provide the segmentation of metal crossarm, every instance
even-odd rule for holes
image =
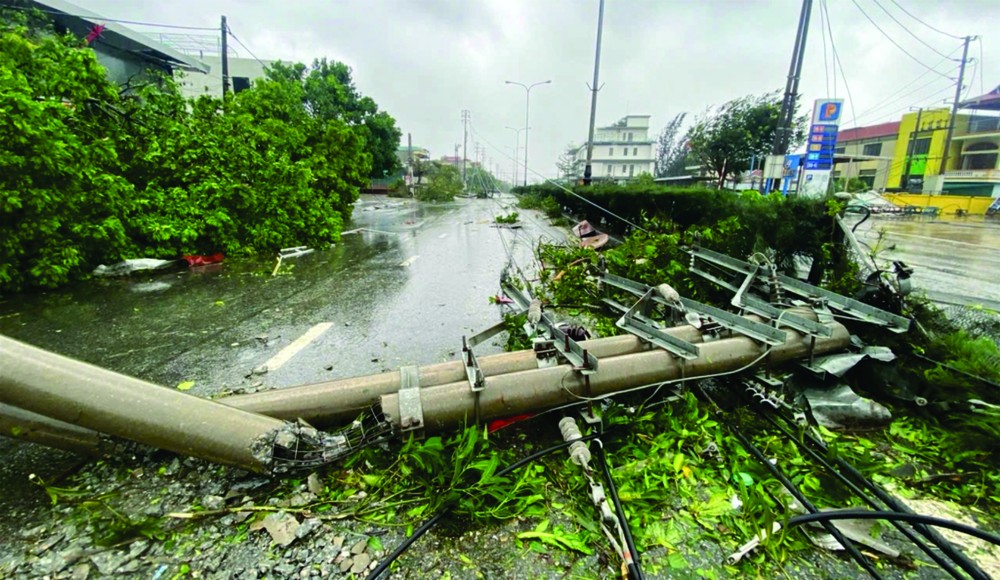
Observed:
[[[713,320],[719,325],[732,331],[749,337],[769,345],[776,345],[783,344],[787,337],[787,333],[771,326],[757,322],[691,299],[680,297],[680,303],[687,311],[697,313]],[[605,283],[638,296],[650,295],[650,299],[657,303],[671,307],[677,306],[658,296],[652,294],[653,287],[611,274],[606,273],[601,277]]]
[[[616,326],[677,356],[687,360],[691,360],[699,357],[699,351],[697,345],[667,334],[663,330],[643,321],[637,314],[640,310],[645,308],[654,290],[650,289],[616,322]]]
[[[907,332],[910,321],[906,318],[869,305],[859,301],[787,276],[778,274],[773,278],[782,289],[813,301],[822,300],[834,309],[863,321],[885,327],[896,333]],[[693,259],[692,270],[723,286],[737,291],[739,290],[726,282],[695,267],[697,259],[749,276],[756,275],[756,267],[749,263],[711,250],[696,247],[688,250]]]
[[[558,327],[550,317],[543,312],[539,321],[538,325],[543,327],[552,341],[553,346],[581,374],[592,374],[598,370],[598,358],[581,346]],[[519,309],[527,310],[531,301],[520,289],[502,280],[501,285],[504,292],[512,299]],[[529,336],[534,329],[526,328]]]

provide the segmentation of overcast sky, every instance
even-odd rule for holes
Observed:
[[[82,6],[107,17],[187,26],[218,26],[220,15],[226,15],[232,32],[260,58],[308,62],[322,55],[351,65],[358,88],[395,117],[404,134],[412,133],[414,144],[429,148],[434,159],[453,152],[462,139],[461,109],[471,110],[470,159],[475,141],[484,144],[493,163],[509,175],[515,134],[505,126],[524,127],[525,90],[504,84],[505,79],[528,84],[551,79],[552,84],[531,90],[529,169],[548,177],[556,175],[555,161],[568,144],[586,141],[599,0],[174,0],[170,2],[142,2],[134,0],[74,0]],[[600,127],[629,114],[652,114],[651,138],[677,113],[701,114],[707,107],[740,96],[784,89],[801,2],[797,0],[606,0],[597,121]],[[953,95],[957,66],[934,51],[960,58],[961,41],[931,30],[904,13],[900,6],[932,26],[955,36],[978,35],[968,54],[976,60],[967,68],[968,95],[976,96],[1000,83],[1000,0],[827,0],[832,36],[854,101],[846,105],[847,126],[895,120],[911,106],[941,105]],[[826,66],[820,2],[815,0],[800,88],[803,104],[827,96],[848,97],[843,76],[838,69],[835,95],[830,36],[826,36]],[[867,20],[862,9],[914,59],[895,46]],[[238,56],[248,56],[237,44]],[[919,64],[935,67],[943,76]]]

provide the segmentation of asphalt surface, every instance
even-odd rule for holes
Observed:
[[[170,387],[193,380],[190,393],[205,396],[245,387],[285,387],[455,359],[463,335],[471,336],[501,320],[500,311],[488,299],[499,291],[499,274],[509,262],[530,271],[533,243],[540,237],[563,240],[566,234],[533,216],[523,216],[522,229],[496,228],[495,217],[516,211],[515,198],[460,199],[450,203],[426,204],[378,196],[361,196],[340,244],[283,261],[275,276],[276,258],[230,260],[218,265],[112,279],[95,279],[56,291],[22,295],[0,302],[0,333],[61,354]],[[31,472],[50,479],[76,463],[72,455],[0,437],[0,489],[0,510],[18,510],[42,506],[47,498],[27,477]],[[483,354],[503,351],[498,339],[476,347]],[[247,376],[263,365],[271,367],[267,374]]]
[[[912,284],[915,291],[925,293],[929,299],[944,306],[959,305],[978,305],[1000,312],[1000,220],[971,217],[960,218],[946,217],[931,219],[914,216],[874,216],[857,227],[858,239],[875,251],[879,264],[900,260],[913,269]]]

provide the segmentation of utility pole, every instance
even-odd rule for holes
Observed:
[[[590,88],[592,93],[589,129],[585,167],[583,178],[583,182],[585,186],[589,186],[591,182],[592,172],[592,158],[596,116],[597,96],[599,88],[599,73],[604,7],[604,0],[600,0],[597,34],[593,84]]]
[[[222,90],[223,98],[226,94],[230,89],[230,83],[227,48],[227,41],[228,29],[226,16],[222,15],[221,18],[221,56]]]
[[[408,132],[407,135],[408,141],[408,145],[407,150],[408,168],[412,168],[413,164],[413,155],[412,138],[412,134]]]
[[[909,191],[909,184],[912,162],[912,157],[915,152],[915,145],[919,134],[923,108],[919,108],[914,129],[911,135],[905,170],[902,183],[900,185],[908,191]]]
[[[522,87],[526,92],[525,119],[524,132],[525,130],[524,180],[523,184],[527,187],[528,171],[528,139],[529,121],[530,93],[531,89],[540,85],[550,84],[552,81],[548,80],[537,82],[530,85],[526,85],[522,83],[507,80],[504,84],[516,85]]]
[[[964,73],[967,61],[968,50],[970,42],[977,37],[967,36],[964,39],[963,55],[961,61],[959,75],[956,84],[955,96],[952,105],[948,127],[939,171],[939,175],[943,175],[946,170],[946,166],[949,156],[950,145],[952,140],[961,93],[963,87]],[[983,66],[979,63],[978,67]]]
[[[792,58],[790,65],[786,88],[779,117],[778,125],[772,150],[773,155],[785,155],[788,149],[792,124],[798,92],[798,88],[801,72],[811,11],[812,0],[803,0]]]
[[[468,132],[468,123],[470,115],[469,110],[463,110],[462,113],[463,128],[462,163],[462,176],[463,188],[466,183],[467,140]]]

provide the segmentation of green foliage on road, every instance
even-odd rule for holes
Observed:
[[[429,177],[426,184],[416,189],[415,197],[422,201],[450,201],[463,192],[461,175],[458,169],[450,165],[442,164],[436,164],[429,172]]]
[[[279,64],[252,88],[224,99],[204,96],[192,101],[182,97],[174,81],[149,72],[120,87],[108,81],[93,52],[74,37],[57,35],[43,18],[5,9],[0,34],[0,176],[0,292],[58,286],[84,276],[99,264],[140,257],[171,258],[200,253],[255,254],[293,245],[321,246],[336,241],[360,189],[372,172],[395,168],[394,150],[400,134],[393,119],[355,89],[346,65],[319,60],[311,66]]]

